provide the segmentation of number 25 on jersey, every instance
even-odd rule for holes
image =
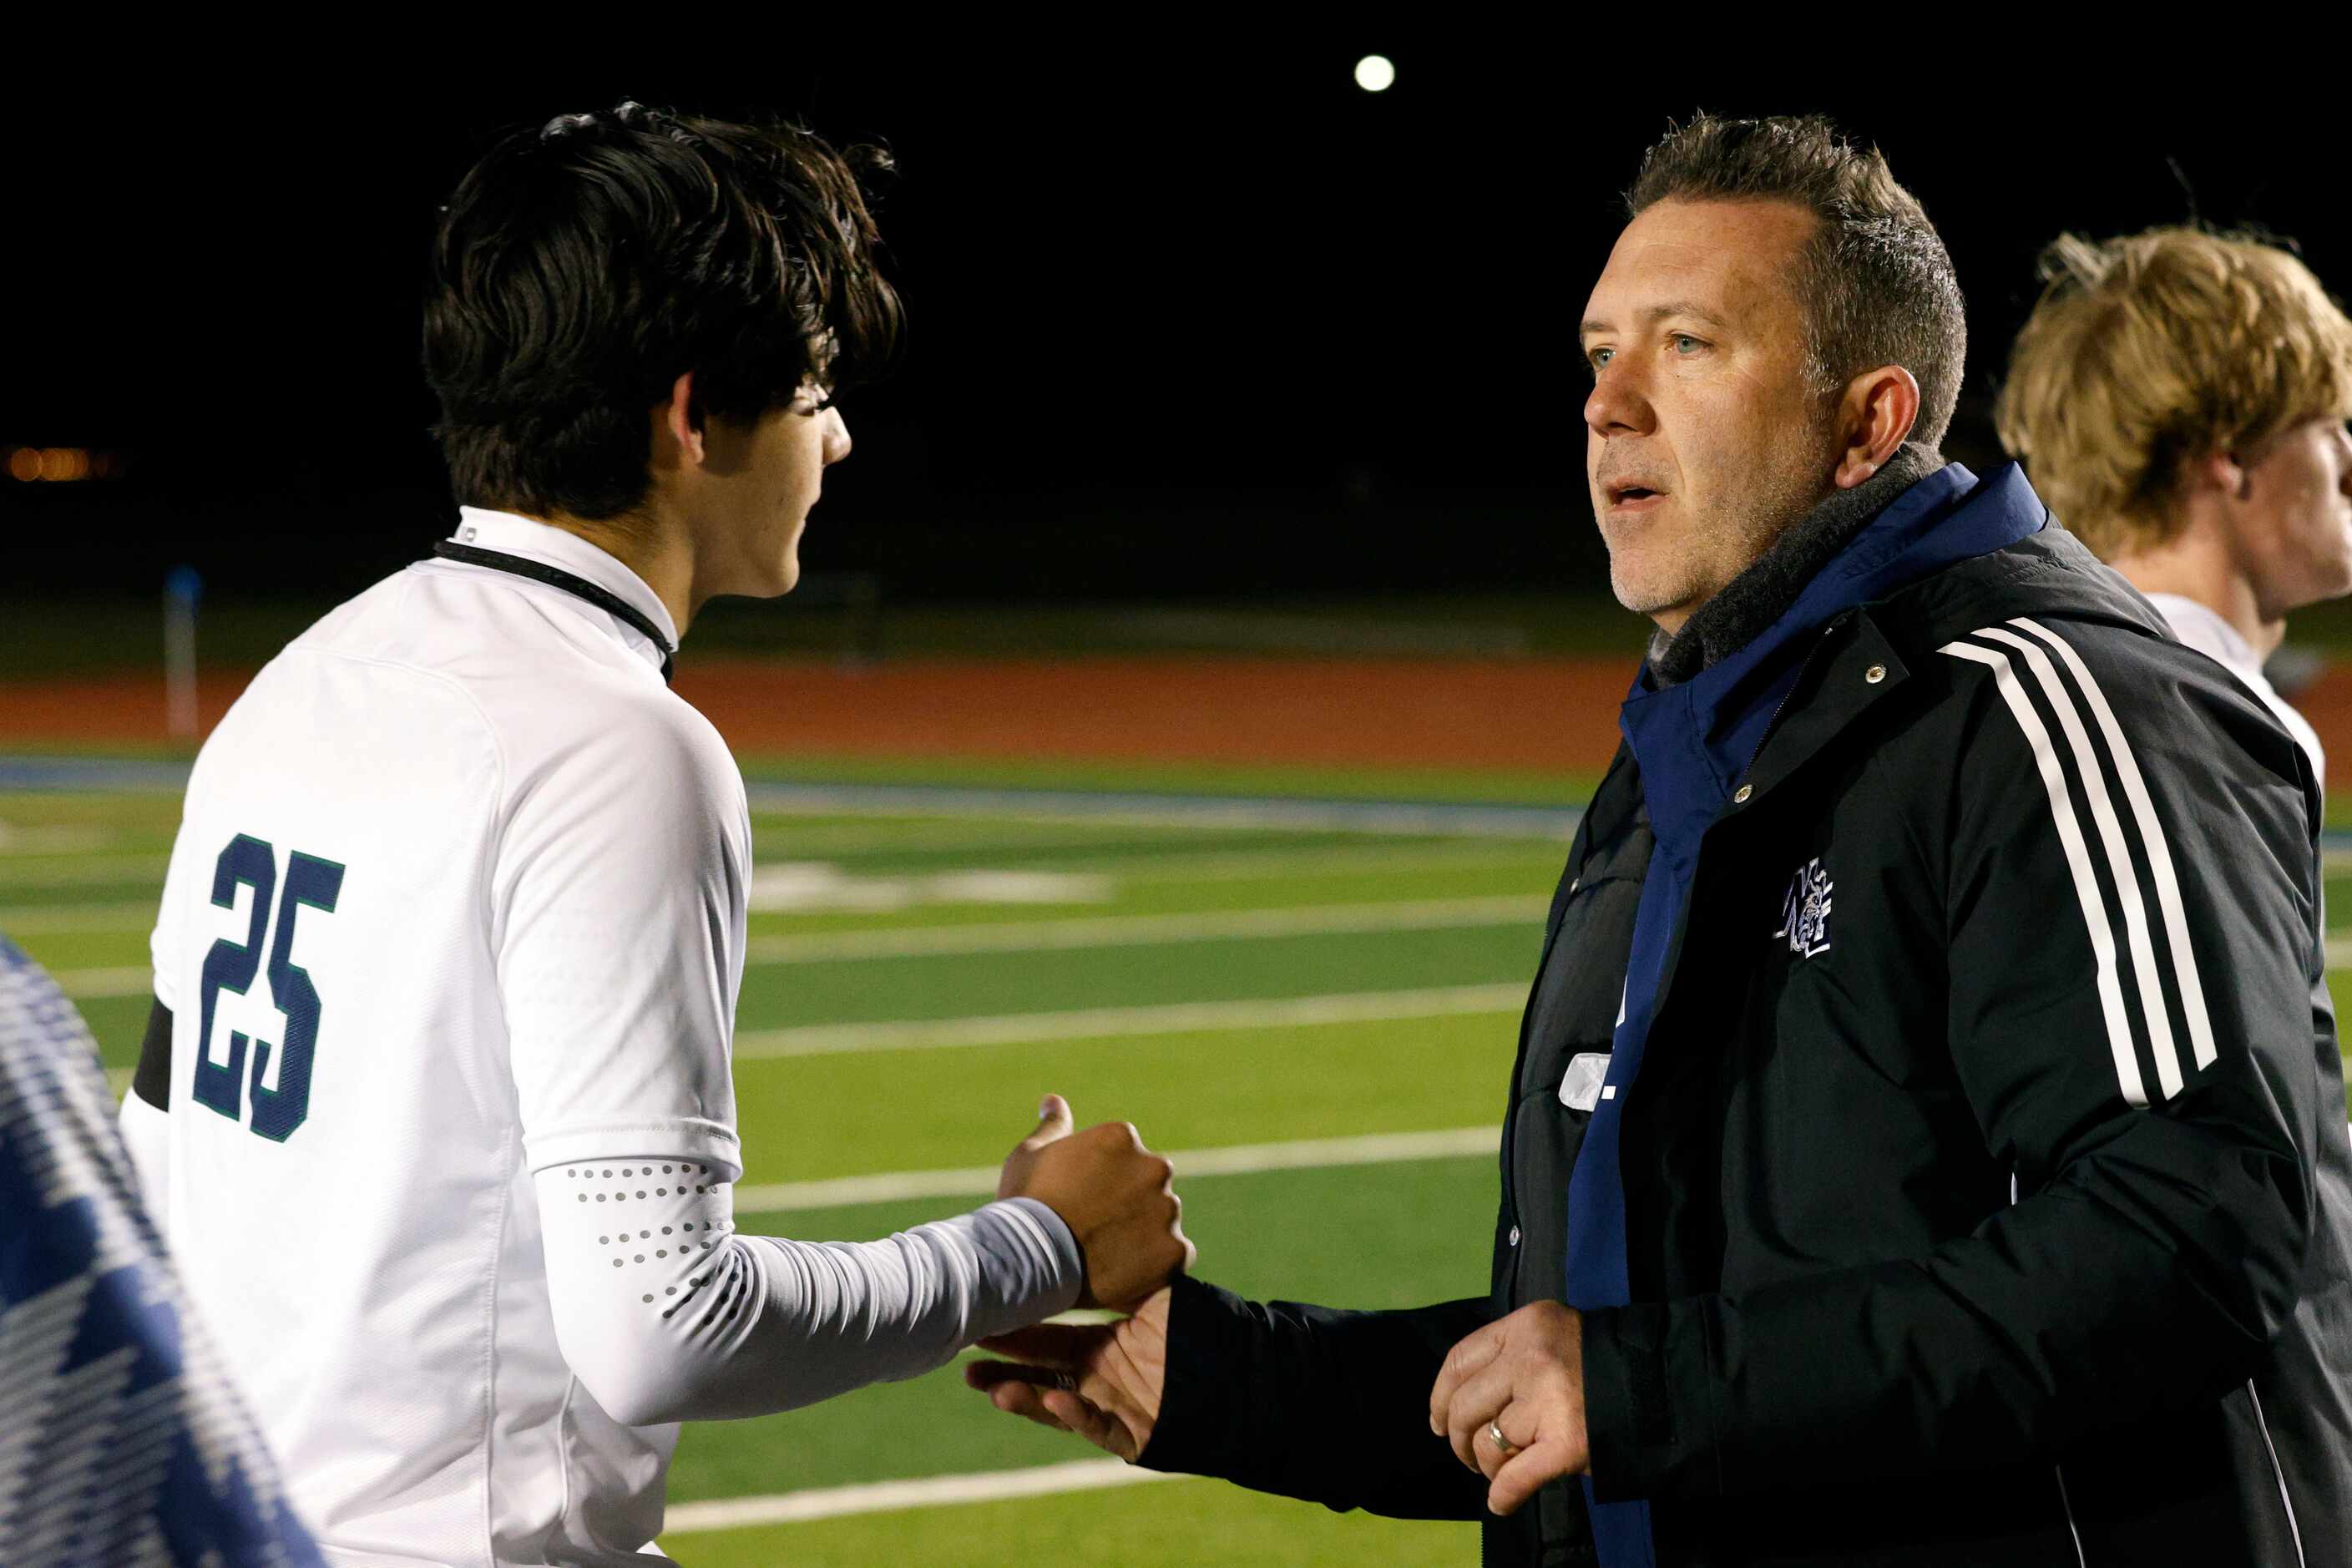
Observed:
[[[321,1004],[309,973],[291,960],[299,910],[305,907],[332,913],[341,889],[344,866],[296,851],[289,855],[280,899],[275,853],[268,842],[240,833],[217,858],[210,901],[233,910],[238,884],[252,889],[249,931],[243,945],[222,938],[212,944],[203,965],[198,1053],[194,1076],[193,1098],[234,1121],[240,1120],[248,1044],[251,1048],[251,1131],[281,1143],[305,1121]],[[286,1019],[276,1089],[263,1084],[274,1048],[269,1042],[232,1031],[226,1065],[211,1060],[215,1008],[220,992],[245,994],[261,970],[266,936],[268,973],[273,1005]],[[270,931],[273,903],[278,912],[273,935]]]

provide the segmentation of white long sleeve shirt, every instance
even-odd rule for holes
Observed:
[[[623,619],[562,589],[484,566],[432,560],[401,572],[331,613],[269,662],[208,740],[194,769],[152,942],[156,995],[174,1016],[162,1196],[186,1282],[286,1466],[291,1496],[336,1563],[646,1563],[679,1416],[770,1409],[937,1363],[969,1337],[1066,1307],[1078,1291],[1078,1250],[1050,1210],[1018,1203],[854,1249],[734,1237],[725,1194],[742,1171],[730,1056],[744,946],[751,833],[741,778],[715,730],[664,685],[656,647]],[[659,596],[619,562],[572,535],[523,518],[467,510],[457,539],[562,568],[618,596],[674,642]],[[692,1226],[693,1252],[646,1245],[660,1226]],[[655,1178],[587,1173],[671,1165]]]

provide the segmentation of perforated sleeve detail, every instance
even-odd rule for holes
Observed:
[[[813,1243],[736,1233],[727,1173],[706,1161],[640,1156],[549,1166],[535,1176],[554,1325],[568,1363],[605,1411],[628,1425],[754,1415],[808,1405],[870,1383],[908,1378],[940,1365],[974,1340],[1035,1321],[1073,1305],[1082,1284],[1082,1257],[1066,1224],[1045,1205],[1017,1197],[869,1243]]]

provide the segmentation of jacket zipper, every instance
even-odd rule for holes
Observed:
[[[1742,773],[1743,779],[1753,771],[1755,762],[1777,729],[1782,717],[1820,650],[1850,616],[1850,612],[1828,623],[1806,651],[1796,676],[1780,700]],[[1649,1032],[1654,1037],[1664,1016],[1679,965],[1684,938],[1693,912],[1688,896],[1671,936],[1667,967],[1661,973],[1658,990],[1652,1005]],[[1697,888],[1698,868],[1695,862],[1692,872],[1692,891]]]
[[[1521,1047],[1513,1066],[1505,1123],[1502,1132],[1500,1180],[1510,1226],[1503,1294],[1506,1302],[1516,1296],[1519,1273],[1521,1219],[1517,1200],[1515,1163],[1517,1120],[1521,1106],[1519,1078],[1530,1044],[1523,1023]],[[1580,861],[1590,855],[1590,806],[1570,846],[1570,864],[1562,868],[1570,880],[1569,895],[1560,902],[1559,921],[1549,923],[1530,994],[1528,1011],[1532,1012],[1534,992],[1539,988],[1566,916],[1566,903],[1572,900],[1580,883]],[[1601,789],[1609,784],[1611,773],[1604,773]]]
[[[2053,1474],[2056,1479],[2063,1513],[2076,1554],[2079,1568],[2087,1568],[2087,1558],[2071,1506],[2071,1498],[2064,1479],[2062,1465],[2053,1465]]]
[[[2298,1568],[2302,1568],[2306,1562],[2300,1537],[2300,1532],[2287,1483],[2253,1384],[2250,1379],[2246,1386],[2279,1489],[2295,1550]]]
[[[1800,663],[1797,675],[1780,699],[1741,776],[1752,771],[1756,758],[1760,755],[1821,649],[1853,616],[1850,611],[1830,621],[1810,646]],[[1693,912],[1687,895],[1675,929],[1670,934],[1667,958],[1652,1006],[1648,1035],[1655,1037],[1672,995],[1686,932]],[[1516,1114],[1505,1135],[1507,1147],[1515,1141]],[[1698,868],[1693,865],[1692,892],[1697,889]],[[1519,1223],[1515,1193],[1512,1202],[1514,1226]],[[1517,1261],[1515,1247],[1513,1282],[1516,1287]]]
[[[1776,730],[1788,706],[1821,649],[1853,616],[1848,612],[1832,619],[1809,647],[1788,689],[1782,694],[1765,730],[1749,759],[1747,771],[1752,772],[1755,761]],[[1517,1202],[1515,1164],[1517,1117],[1519,1107],[1517,1065],[1514,1067],[1511,1106],[1503,1133],[1502,1176],[1514,1238],[1520,1235],[1521,1215]],[[1670,966],[1661,978],[1661,987],[1653,1005],[1651,1022],[1652,1032],[1664,1015],[1690,912],[1686,905],[1671,938]],[[1518,1275],[1518,1247],[1515,1239],[1510,1246],[1507,1296],[1516,1296]],[[1549,933],[1537,975],[1539,985],[1543,967],[1549,964],[1558,935],[1557,927]]]

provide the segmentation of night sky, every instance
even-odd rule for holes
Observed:
[[[2199,215],[2290,234],[2334,291],[2352,289],[2339,103],[2296,99],[2279,70],[2174,63],[2165,75],[1945,40],[1929,55],[1823,68],[1689,69],[1643,46],[1603,61],[1569,38],[1415,36],[1340,25],[1311,46],[1202,35],[1097,47],[994,41],[922,49],[706,47],[698,59],[457,62],[404,76],[400,89],[218,62],[170,78],[58,76],[18,87],[0,113],[11,174],[2,447],[69,445],[132,453],[129,477],[103,484],[0,483],[13,563],[0,597],[147,592],[174,561],[195,562],[220,593],[347,592],[423,552],[450,513],[416,363],[418,277],[435,205],[501,129],[628,98],[711,113],[785,110],[835,141],[886,140],[901,165],[879,204],[892,266],[912,313],[913,356],[899,380],[843,399],[856,453],[830,477],[803,552],[811,571],[877,570],[904,596],[1186,595],[1597,584],[1601,559],[1583,494],[1575,320],[1622,219],[1618,194],[1670,115],[1823,110],[1883,148],[1946,236],[1970,305],[1971,363],[1949,450],[1972,463],[1995,458],[1988,414],[2010,336],[2033,297],[2036,251],[2064,227],[2100,236]],[[1370,51],[1395,59],[1396,86],[1368,95],[1351,69]]]

